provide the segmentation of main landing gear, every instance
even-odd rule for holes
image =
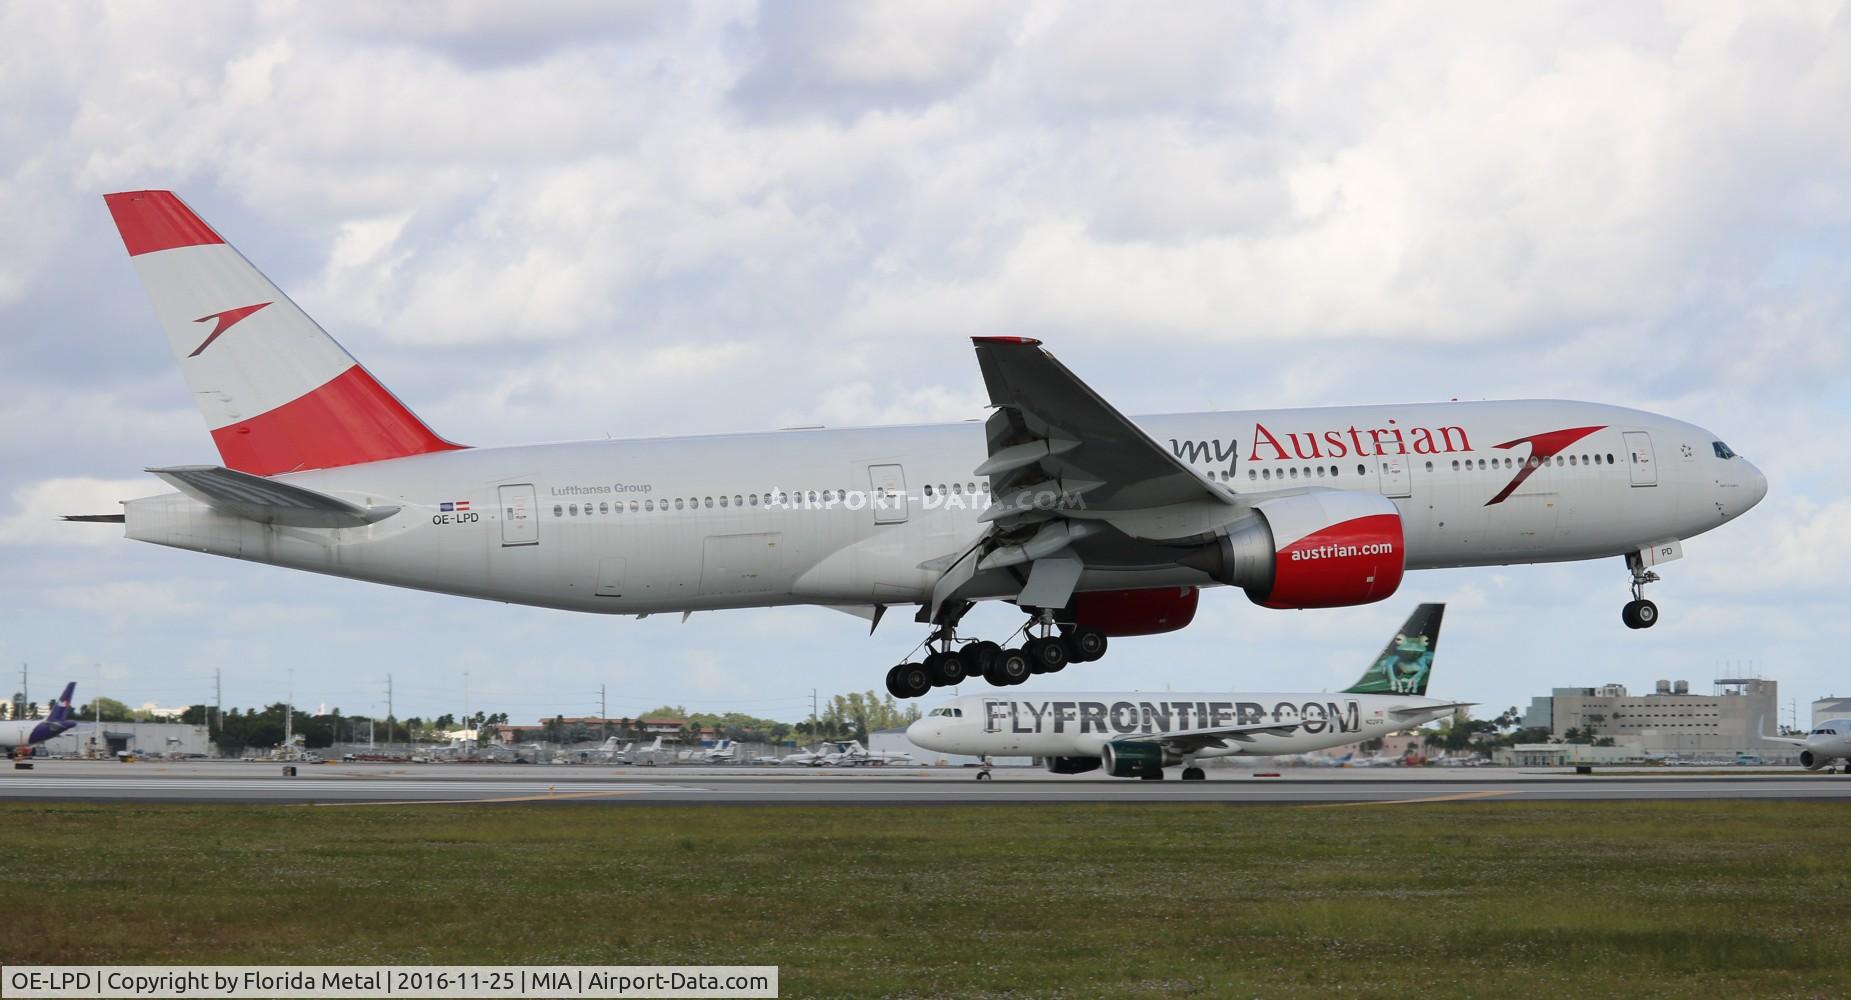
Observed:
[[[1660,577],[1654,572],[1645,568],[1642,557],[1636,552],[1626,555],[1626,563],[1632,577],[1631,588],[1633,599],[1625,604],[1622,610],[1622,621],[1629,629],[1643,629],[1652,627],[1658,621],[1659,613],[1655,603],[1643,597],[1643,587],[1648,583],[1660,581]]]
[[[886,679],[887,690],[896,698],[912,698],[926,694],[932,687],[953,686],[979,675],[995,687],[1023,684],[1032,674],[1060,672],[1069,663],[1089,662],[1103,657],[1109,643],[1106,634],[1093,625],[1057,625],[1050,611],[1035,612],[1033,619],[1015,634],[1031,636],[1018,647],[1008,647],[986,640],[959,640],[953,626],[940,626],[924,643],[927,653],[921,662],[900,663],[889,670]]]

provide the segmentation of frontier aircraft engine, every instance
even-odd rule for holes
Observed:
[[[1397,591],[1406,564],[1401,512],[1391,500],[1374,494],[1317,490],[1255,503],[1251,515],[1229,526],[1208,544],[1178,560],[1227,585],[1242,587],[1252,602],[1269,608],[1294,609],[1352,606],[1383,600]]]

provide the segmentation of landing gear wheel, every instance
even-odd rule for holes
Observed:
[[[1061,638],[1066,649],[1068,662],[1077,663],[1093,662],[1099,659],[1105,654],[1108,644],[1107,635],[1097,627],[1088,625],[1078,625]]]
[[[1651,600],[1637,599],[1627,603],[1622,609],[1622,621],[1628,628],[1635,629],[1650,628],[1658,619],[1658,610]]]
[[[1002,649],[996,642],[980,641],[965,645],[958,653],[965,677],[987,676],[990,666],[1002,653]]]
[[[896,667],[893,674],[896,696],[902,698],[912,698],[921,696],[929,692],[932,686],[931,677],[922,663],[907,663]]]
[[[1183,769],[1180,776],[1182,781],[1200,781],[1205,780],[1205,773],[1202,768],[1193,766]]]
[[[1027,656],[1035,673],[1056,672],[1064,668],[1068,661],[1067,649],[1059,637],[1039,637],[1030,640],[1023,646],[1023,653]]]
[[[885,682],[889,694],[896,698],[904,698],[908,697],[904,689],[899,685],[898,678],[899,673],[906,664],[901,664],[893,667],[887,672]]]
[[[985,679],[995,686],[1010,686],[1024,682],[1032,673],[1029,660],[1021,649],[1007,649],[994,659],[985,674]]]
[[[1658,619],[1658,609],[1652,601],[1645,599],[1638,600],[1634,613],[1634,618],[1639,623],[1637,627],[1643,629],[1652,627]]]
[[[992,774],[986,770],[980,770],[976,775],[976,780],[981,781],[988,781],[993,780]]]
[[[965,663],[959,655],[948,652],[934,652],[927,656],[923,664],[929,676],[932,686],[947,686],[959,684],[964,680],[966,672]]]

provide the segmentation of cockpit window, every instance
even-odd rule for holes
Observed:
[[[1723,442],[1715,440],[1712,444],[1716,457],[1727,460],[1737,457],[1735,453]]]

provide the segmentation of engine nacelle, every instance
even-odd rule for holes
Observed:
[[[1818,770],[1830,766],[1832,759],[1819,757],[1810,750],[1802,750],[1799,756],[1799,763],[1808,770]]]
[[[1316,608],[1353,606],[1383,600],[1397,591],[1405,566],[1405,545],[1400,511],[1391,500],[1371,493],[1320,490],[1263,501],[1254,506],[1255,516],[1234,524],[1215,541],[1178,561],[1206,572],[1220,582],[1243,588],[1254,603],[1273,608]]]
[[[1152,635],[1181,629],[1192,622],[1199,603],[1199,589],[1195,587],[1164,587],[1144,589],[1092,592],[1075,594],[1070,605],[1071,622],[1098,627],[1109,637]]]
[[[1055,757],[1045,758],[1045,764],[1046,770],[1053,774],[1068,775],[1084,773],[1101,768],[1101,759],[1090,757]]]
[[[1115,777],[1140,777],[1146,774],[1160,772],[1164,766],[1180,763],[1181,759],[1178,755],[1166,752],[1160,744],[1148,742],[1126,741],[1106,742],[1102,748],[1102,765],[1108,774]]]

